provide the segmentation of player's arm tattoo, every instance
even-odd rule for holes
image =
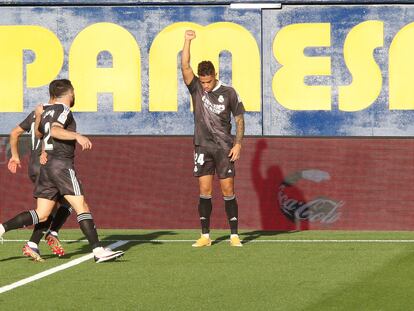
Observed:
[[[235,116],[236,129],[236,133],[235,144],[241,144],[244,134],[244,118],[243,114],[238,114],[240,115]]]

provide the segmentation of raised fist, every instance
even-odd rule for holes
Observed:
[[[195,37],[196,39],[196,36],[195,31],[191,30],[186,30],[185,33],[185,40],[190,40],[190,41],[194,39]]]

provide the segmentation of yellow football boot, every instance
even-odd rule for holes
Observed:
[[[234,247],[241,247],[243,246],[238,235],[233,235],[235,236],[231,236],[230,241],[230,245]]]
[[[192,243],[192,247],[198,247],[211,246],[211,242],[212,242],[210,238],[204,237],[206,236],[201,235],[201,236],[193,245]]]

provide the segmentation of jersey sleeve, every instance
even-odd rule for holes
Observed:
[[[198,77],[194,75],[194,78],[193,79],[187,87],[190,93],[191,94],[195,93],[197,90],[199,86],[199,81]]]
[[[70,110],[70,108],[64,105],[56,105],[56,109],[54,114],[51,120],[51,124],[56,123],[54,122],[61,124],[65,129],[71,121],[73,117],[73,116]]]
[[[233,116],[236,116],[244,113],[245,111],[244,105],[243,104],[239,96],[235,90],[232,91],[230,98],[230,105]]]
[[[27,132],[30,132],[31,128],[31,124],[33,123],[34,119],[34,111],[33,111],[19,124],[19,128],[20,127]]]

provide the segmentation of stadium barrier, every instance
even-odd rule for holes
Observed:
[[[251,137],[245,139],[241,158],[236,168],[236,192],[240,207],[240,227],[246,229],[281,230],[306,230],[319,229],[352,230],[414,230],[414,194],[412,187],[414,180],[414,170],[413,161],[414,143],[412,139],[323,138],[277,138]],[[78,151],[76,168],[99,228],[197,228],[198,182],[192,175],[193,167],[193,155],[192,138],[188,137],[92,137],[93,150],[86,152]],[[23,167],[15,176],[6,170],[5,138],[2,141],[0,156],[3,168],[0,172],[0,219],[7,219],[23,209],[31,209],[35,203],[32,197],[32,185],[27,176],[27,153],[24,158]],[[227,228],[223,199],[217,182],[214,189],[212,228]],[[75,217],[71,217],[66,227],[76,227]]]

